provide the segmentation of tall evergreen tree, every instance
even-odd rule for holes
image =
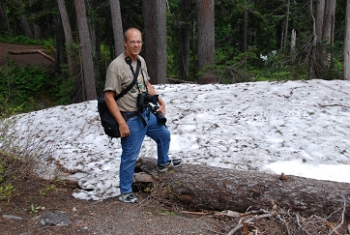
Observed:
[[[90,35],[89,30],[87,17],[86,12],[85,4],[84,0],[74,0],[75,7],[78,27],[80,43],[80,50],[81,54],[82,64],[83,72],[82,70],[83,92],[83,100],[92,100],[96,99],[97,95],[96,91],[95,76],[93,58],[93,54]]]
[[[5,29],[9,32],[11,31],[10,24],[9,25],[9,20],[6,7],[5,8],[4,0],[0,0],[0,13],[1,19],[4,23]]]
[[[189,25],[190,25],[188,17],[188,13],[191,11],[191,7],[192,1],[186,0],[181,0],[179,4],[180,12],[180,19],[177,25],[178,25],[179,33],[178,32],[177,37],[180,47],[180,51],[178,51],[179,54],[177,62],[179,66],[179,73],[180,79],[185,80],[189,79],[190,74],[189,69],[190,63],[189,65],[190,59],[190,45],[191,33]]]
[[[74,72],[73,53],[73,41],[72,32],[70,24],[69,18],[64,0],[57,0],[59,10],[62,22],[65,38],[67,52],[67,56],[69,71],[69,76],[73,76]]]
[[[350,0],[347,0],[346,7],[345,27],[344,49],[344,53],[343,70],[343,75],[344,79],[349,80],[350,80]]]
[[[213,66],[215,63],[215,32],[214,9],[214,0],[197,0],[197,7],[198,29],[198,68],[201,74],[199,80],[200,83],[205,84],[209,83],[216,82],[215,74],[212,69],[207,69],[207,66]]]
[[[119,0],[109,0],[110,4],[111,14],[112,22],[113,34],[115,50],[116,57],[123,53],[124,49],[123,31],[122,18],[121,13]]]
[[[144,0],[143,3],[144,16],[145,26],[144,46],[145,50],[145,57],[147,64],[148,68],[148,72],[152,80],[152,84],[162,84],[167,82],[166,71],[166,66],[167,62],[166,53],[166,2],[164,1]]]
[[[20,12],[20,18],[24,33],[25,33],[26,37],[31,38],[33,38],[33,34],[25,11],[25,6],[22,0],[17,0],[17,5]]]
[[[326,1],[325,10],[324,20],[322,36],[323,40],[332,45],[334,44],[335,23],[336,1],[337,0],[331,0],[333,1]]]
[[[323,28],[324,22],[325,8],[326,3],[325,0],[320,0],[316,1],[316,6],[315,23],[315,28],[316,42],[321,42],[323,37],[322,38]]]

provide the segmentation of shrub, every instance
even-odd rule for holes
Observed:
[[[11,121],[0,116],[0,178],[0,200],[4,200],[8,201],[20,191],[15,188],[13,182],[19,180],[26,180],[31,178],[35,175],[34,171],[35,167],[35,159],[30,148],[24,149],[22,150],[17,147],[13,145],[13,138],[17,138],[13,133],[13,126]]]
[[[53,79],[50,71],[43,69],[38,66],[17,66],[13,62],[9,61],[7,65],[0,68],[0,77],[5,78],[0,80],[0,103],[2,104],[1,115],[8,109],[17,109],[18,111],[25,112],[37,110],[52,106],[54,105],[54,101],[58,98],[58,92],[60,84],[59,80]],[[20,110],[18,110],[20,106]]]

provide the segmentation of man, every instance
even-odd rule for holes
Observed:
[[[118,199],[124,202],[136,203],[137,199],[132,192],[132,186],[134,175],[134,170],[143,140],[146,135],[150,137],[157,142],[158,160],[158,170],[163,172],[180,165],[181,159],[170,159],[168,153],[170,142],[170,133],[166,126],[158,122],[156,117],[150,109],[145,107],[140,107],[136,100],[145,97],[141,94],[149,94],[149,98],[158,94],[150,83],[145,60],[139,54],[142,47],[142,36],[140,31],[135,28],[129,28],[124,35],[124,40],[125,52],[120,55],[111,62],[107,70],[105,87],[104,92],[105,101],[110,111],[118,123],[121,139],[122,151],[120,169],[120,188],[121,194]],[[136,84],[121,98],[115,102],[114,97],[120,93],[128,87],[134,79],[134,75],[137,76]],[[160,112],[165,115],[166,111],[164,101],[158,96],[158,103],[159,107],[155,112]]]

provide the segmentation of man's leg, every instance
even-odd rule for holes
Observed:
[[[146,133],[146,129],[142,123],[137,116],[128,120],[127,124],[128,124],[130,131],[130,136],[121,139],[122,149],[123,149],[121,157],[120,172],[120,190],[122,194],[132,192],[132,186],[134,175],[134,171],[137,159],[140,152],[140,149]]]
[[[158,159],[158,165],[163,166],[167,164],[169,160],[168,151],[169,151],[170,141],[170,131],[163,125],[158,124],[157,119],[154,114],[150,114],[150,119],[148,123],[147,133],[146,134],[156,141],[157,145]]]

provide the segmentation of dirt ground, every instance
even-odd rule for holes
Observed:
[[[2,66],[6,64],[8,60],[9,59],[10,59],[14,61],[19,65],[37,65],[52,66],[53,62],[46,58],[42,55],[38,53],[22,53],[34,50],[40,50],[45,51],[44,47],[40,45],[20,45],[16,44],[4,43],[0,42],[0,66]],[[16,54],[20,52],[23,54]]]
[[[37,180],[34,182],[17,183],[16,188],[20,188],[22,192],[19,196],[14,198],[9,202],[0,201],[0,234],[5,235],[16,235],[21,234],[25,235],[54,234],[70,235],[75,234],[172,234],[225,234],[223,227],[226,222],[219,218],[208,215],[199,215],[183,214],[178,210],[166,205],[162,205],[151,199],[142,193],[135,193],[140,201],[138,204],[131,204],[120,202],[117,198],[113,198],[103,201],[89,201],[76,199],[72,197],[72,187],[56,184],[54,188],[52,183],[42,180]],[[42,225],[40,216],[48,212],[61,212],[69,218],[70,222],[69,226],[46,225]],[[18,217],[22,219],[16,219],[11,217]]]

